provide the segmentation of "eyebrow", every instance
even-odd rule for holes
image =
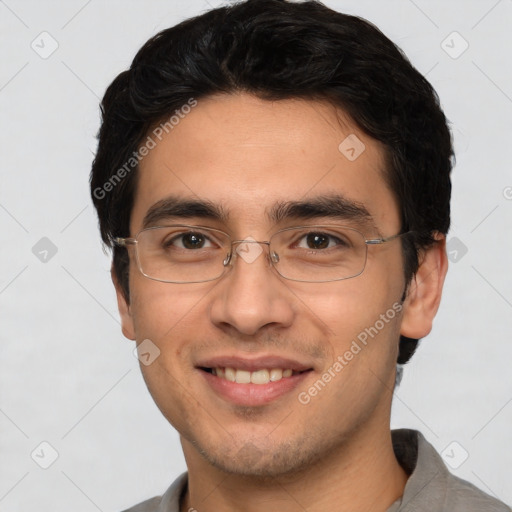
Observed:
[[[310,198],[306,200],[279,202],[275,204],[267,215],[270,221],[277,223],[290,219],[297,220],[305,220],[323,218],[345,221],[350,221],[363,226],[371,227],[375,227],[371,214],[363,204],[351,200],[339,194],[331,194]]]
[[[192,218],[210,219],[226,223],[229,218],[228,212],[221,206],[206,200],[198,200],[174,196],[170,196],[159,201],[149,208],[143,220],[143,228],[157,225],[159,222],[173,218],[185,219]]]
[[[299,221],[322,218],[345,221],[349,221],[359,226],[376,229],[373,217],[362,203],[358,203],[338,194],[328,194],[302,200],[286,201],[278,201],[269,209],[265,211],[267,220],[276,224],[288,220],[294,220]],[[143,229],[154,226],[163,221],[174,219],[189,219],[196,218],[213,220],[228,224],[230,212],[221,205],[202,199],[185,198],[177,196],[170,196],[157,202],[149,208],[143,220]]]

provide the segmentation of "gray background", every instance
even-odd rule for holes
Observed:
[[[0,0],[0,132],[1,150],[0,223],[2,234],[0,270],[0,509],[5,512],[35,509],[57,511],[116,511],[163,491],[185,467],[176,432],[166,423],[149,396],[132,352],[135,345],[122,337],[109,270],[109,259],[101,247],[88,190],[88,178],[99,122],[98,101],[113,78],[128,66],[137,49],[155,32],[221,3],[213,0],[175,1],[28,1]],[[397,43],[437,89],[456,138],[457,164],[453,176],[453,224],[448,238],[451,262],[442,304],[433,330],[407,368],[394,400],[392,426],[418,427],[455,468],[453,472],[511,504],[512,342],[512,268],[512,175],[510,165],[512,90],[510,62],[512,14],[512,0],[390,1],[326,1],[332,8],[368,18]],[[59,47],[48,56],[53,44]]]

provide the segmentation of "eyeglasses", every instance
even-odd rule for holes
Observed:
[[[124,238],[118,237],[113,240],[116,245],[123,247],[134,246],[138,268],[145,277],[158,281],[169,283],[198,283],[216,280],[226,273],[235,260],[234,252],[248,263],[255,261],[263,251],[261,244],[269,246],[269,253],[267,259],[282,278],[295,281],[317,283],[349,279],[361,275],[366,265],[368,245],[384,244],[409,233],[402,233],[385,238],[368,239],[358,230],[344,226],[326,225],[315,225],[286,228],[274,233],[268,241],[257,241],[253,239],[234,240],[226,233],[217,229],[190,225],[167,225],[147,228],[141,231],[133,238]],[[237,248],[233,251],[235,243]]]

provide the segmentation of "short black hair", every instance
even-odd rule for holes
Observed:
[[[103,242],[113,249],[113,270],[125,296],[129,301],[128,260],[127,249],[113,245],[113,238],[130,236],[129,227],[136,186],[138,149],[152,128],[188,103],[219,93],[247,92],[265,100],[291,99],[326,100],[346,112],[362,131],[383,144],[386,158],[385,177],[399,204],[402,231],[415,233],[402,240],[406,283],[410,282],[417,270],[420,251],[435,243],[435,233],[447,234],[450,223],[451,170],[453,165],[453,151],[451,135],[437,95],[431,85],[411,64],[403,52],[376,27],[364,19],[337,12],[314,0],[297,3],[284,0],[249,0],[212,10],[160,32],[145,43],[136,55],[129,69],[119,74],[107,89],[101,104],[102,122],[98,137],[99,142],[90,177],[92,199],[97,211]],[[398,364],[407,362],[416,349],[418,340],[401,337]]]

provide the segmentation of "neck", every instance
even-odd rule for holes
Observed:
[[[396,459],[393,450],[390,431],[387,429],[379,434],[374,431],[369,438],[362,432],[354,433],[343,444],[332,449],[328,455],[315,463],[292,474],[269,479],[225,473],[207,463],[190,443],[182,439],[188,470],[188,488],[181,505],[181,511],[216,512],[232,512],[242,510],[249,512],[260,512],[279,508],[280,512],[294,512],[301,510],[329,512],[339,511],[341,506],[354,512],[383,512],[402,495],[407,479],[407,475]]]

